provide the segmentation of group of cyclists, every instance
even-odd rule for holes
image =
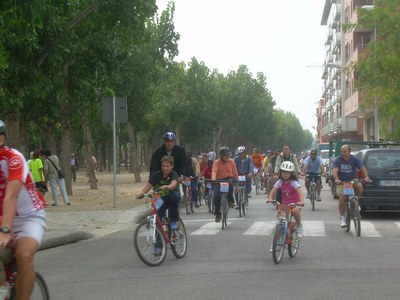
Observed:
[[[236,206],[234,193],[236,189],[239,176],[246,176],[245,192],[248,199],[252,190],[253,181],[256,176],[260,176],[262,187],[268,196],[268,202],[275,200],[282,203],[296,203],[299,207],[292,212],[298,224],[298,236],[301,237],[303,233],[300,214],[301,210],[300,206],[304,205],[304,196],[298,182],[299,177],[305,176],[306,198],[310,196],[310,183],[313,179],[317,187],[317,201],[321,201],[322,177],[326,176],[324,164],[316,149],[312,149],[307,157],[302,160],[302,165],[300,169],[298,157],[291,150],[290,145],[285,145],[282,149],[268,150],[266,154],[260,154],[257,148],[253,149],[252,154],[249,154],[245,146],[239,146],[233,154],[227,146],[222,146],[217,153],[212,149],[207,153],[202,154],[196,159],[189,152],[185,152],[184,148],[175,144],[176,138],[174,132],[166,132],[163,136],[164,142],[162,146],[154,152],[151,161],[150,175],[152,186],[159,185],[163,182],[172,182],[172,185],[164,184],[164,188],[170,187],[171,192],[177,193],[173,199],[177,204],[172,205],[174,219],[179,218],[179,203],[181,196],[177,188],[186,176],[192,178],[192,196],[198,207],[199,190],[201,187],[200,178],[214,182],[213,188],[215,208],[214,213],[216,223],[221,221],[221,206],[220,181],[230,181],[228,195],[228,203],[231,208]],[[356,195],[360,196],[362,192],[362,186],[357,179],[357,171],[361,171],[365,181],[370,182],[366,168],[358,158],[350,153],[351,148],[347,145],[343,145],[341,153],[333,162],[333,176],[338,187],[340,222],[341,227],[345,227],[344,212],[344,203],[345,199],[339,185],[345,181],[353,181]],[[170,156],[171,173],[163,171],[161,160],[165,163],[165,156]],[[147,184],[139,194],[145,193],[150,189]],[[154,181],[153,172],[157,172],[158,183]]]

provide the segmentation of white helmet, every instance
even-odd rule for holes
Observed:
[[[295,170],[295,166],[292,162],[288,161],[284,161],[284,163],[283,161],[280,167],[280,171],[281,170],[289,172],[294,172]]]
[[[239,146],[237,149],[237,154],[240,154],[245,152],[246,150],[245,146]]]

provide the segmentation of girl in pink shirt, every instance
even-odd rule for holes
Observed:
[[[279,177],[269,195],[268,202],[273,202],[278,189],[281,189],[282,195],[282,204],[285,205],[295,203],[297,206],[292,209],[292,214],[294,217],[298,226],[297,232],[300,239],[303,235],[303,229],[301,223],[301,207],[299,206],[304,206],[304,195],[302,191],[296,175],[294,163],[286,161],[281,164],[280,170]]]

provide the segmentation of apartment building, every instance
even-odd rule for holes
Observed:
[[[356,26],[352,29],[344,32],[342,24],[357,24],[357,9],[364,6],[373,4],[373,0],[325,0],[324,10],[322,16],[321,25],[327,27],[327,37],[325,43],[325,60],[323,66],[322,76],[323,84],[323,92],[316,108],[317,122],[317,143],[327,142],[331,139],[340,140],[378,140],[376,128],[378,124],[378,118],[377,111],[372,107],[368,109],[361,109],[362,95],[355,87],[356,74],[347,68],[358,60],[359,55],[363,52],[366,46],[374,37],[371,28],[367,29]]]

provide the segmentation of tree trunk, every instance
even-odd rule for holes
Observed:
[[[21,146],[20,143],[20,135],[19,118],[20,114],[18,110],[17,111],[10,113],[6,114],[5,118],[5,122],[7,130],[6,134],[7,132],[6,144],[8,146],[19,150]]]
[[[137,142],[136,144],[137,138],[137,136],[132,123],[128,121],[127,127],[128,125],[128,132],[130,144],[130,169],[131,167],[135,177],[135,182],[141,182],[140,168],[138,164],[139,158],[138,160]]]
[[[84,140],[86,155],[86,167],[89,178],[90,188],[93,189],[98,189],[96,176],[95,173],[94,167],[92,161],[92,139],[91,128],[89,127],[87,115],[83,118],[84,122],[83,126],[84,132]]]
[[[30,151],[29,146],[29,138],[28,121],[26,120],[24,120],[21,125],[20,128],[20,140],[21,144],[19,150],[22,154],[24,154],[26,158],[29,158]]]
[[[70,160],[72,151],[71,134],[71,128],[69,124],[70,123],[68,123],[63,126],[61,143],[60,162],[60,168],[64,170],[65,172],[65,178],[66,190],[68,195],[73,195],[71,169],[70,164]]]

